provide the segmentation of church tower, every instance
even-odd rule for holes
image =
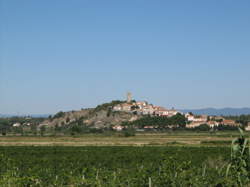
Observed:
[[[131,103],[132,99],[132,95],[129,91],[127,94],[127,103]]]

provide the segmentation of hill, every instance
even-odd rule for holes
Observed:
[[[71,126],[76,124],[79,125],[86,125],[87,127],[94,128],[108,128],[114,125],[116,125],[120,124],[125,121],[132,121],[136,120],[140,118],[140,117],[141,116],[126,112],[112,111],[112,107],[117,104],[125,102],[123,101],[112,101],[112,102],[99,105],[95,108],[86,109],[78,110],[80,111],[59,112],[53,116],[51,116],[42,123],[52,127],[55,126]]]

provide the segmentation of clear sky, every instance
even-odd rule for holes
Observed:
[[[20,114],[54,113],[60,110],[66,111],[89,107],[115,99],[124,99],[126,92],[131,91],[136,100],[147,100],[151,103],[167,107],[183,108],[226,107],[250,107],[250,0],[211,0],[207,1],[195,0],[105,0],[39,0],[0,0],[0,113]]]

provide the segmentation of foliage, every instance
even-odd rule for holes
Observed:
[[[135,135],[135,130],[133,128],[130,128],[123,130],[122,133],[124,137],[136,136]]]
[[[125,103],[125,101],[115,100],[114,100],[109,103],[105,103],[101,105],[99,105],[94,109],[94,113],[95,112],[103,110],[106,110],[110,108],[112,108],[116,105],[120,104]]]
[[[231,152],[231,161],[227,169],[227,175],[231,175],[237,182],[239,186],[243,186],[243,184],[249,183],[250,179],[249,177],[250,165],[250,154],[249,150],[248,139],[245,138],[242,130],[239,128],[240,133],[240,137],[232,141]]]
[[[45,126],[41,126],[40,129],[40,135],[43,136],[44,136],[45,130],[46,132],[46,127]]]
[[[240,123],[244,125],[242,126],[246,126],[249,121],[250,123],[250,113],[249,115],[245,115],[235,116],[224,116],[224,118],[234,120],[238,123]]]
[[[171,117],[159,116],[146,116],[137,120],[130,122],[124,122],[123,125],[125,126],[132,127],[143,128],[146,126],[153,126],[153,127],[161,129],[173,127],[181,127],[181,128],[185,127],[186,123],[186,119],[185,116],[179,113],[176,115]]]
[[[240,137],[232,141],[231,158],[229,158],[230,149],[225,147],[176,147],[172,146],[166,147],[0,147],[0,173],[0,185],[3,186],[108,186],[182,186],[249,186],[249,153],[248,142],[240,129]]]
[[[222,131],[229,130],[234,130],[234,131],[238,130],[238,127],[235,126],[225,125],[220,124],[220,125],[214,127],[214,130]]]
[[[71,135],[82,134],[80,133],[85,133],[89,132],[89,130],[87,126],[83,124],[82,125],[76,124],[74,124],[70,126],[69,131]]]
[[[3,135],[5,135],[9,133],[12,133],[17,134],[15,133],[23,134],[23,128],[22,126],[26,126],[24,125],[28,123],[31,124],[32,128],[32,133],[35,134],[33,130],[34,130],[34,126],[36,126],[46,118],[37,117],[39,118],[23,117],[10,117],[8,118],[0,118],[0,133]],[[19,127],[15,127],[11,126],[15,123],[18,123],[23,125]]]
[[[201,124],[201,125],[194,128],[195,131],[209,131],[211,128],[206,124]]]
[[[132,107],[131,105],[131,110],[135,110],[139,109],[139,106],[135,105],[133,105]]]
[[[65,116],[65,112],[60,111],[54,115],[53,118],[53,119],[60,118]]]
[[[0,153],[3,157],[0,157],[1,165],[0,186],[99,186],[148,186],[150,182],[152,186],[215,186],[219,184],[235,184],[231,178],[225,176],[225,169],[222,164],[221,168],[216,168],[217,164],[206,164],[208,159],[211,160],[221,157],[220,163],[226,161],[227,156],[231,150],[227,148],[213,148],[177,147],[172,146],[168,147],[0,147]]]
[[[195,131],[199,132],[204,131],[214,131],[212,132],[219,131],[237,131],[238,129],[239,128],[235,126],[225,125],[221,124],[217,126],[211,127],[206,124],[201,124],[201,125],[196,127],[190,128],[186,128],[186,130],[191,131]]]
[[[227,145],[231,143],[231,141],[227,140],[205,140],[200,142],[201,144],[214,145]]]

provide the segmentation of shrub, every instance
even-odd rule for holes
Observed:
[[[65,113],[61,111],[57,113],[53,116],[53,119],[58,118],[64,117]]]
[[[133,129],[127,129],[123,131],[123,135],[124,137],[128,137],[135,136],[135,130]]]

